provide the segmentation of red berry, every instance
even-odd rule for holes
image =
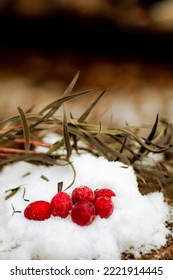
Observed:
[[[73,222],[81,226],[83,226],[90,225],[93,221],[95,217],[95,210],[94,205],[90,202],[82,201],[80,201],[73,205],[71,213],[71,217]]]
[[[49,202],[45,201],[36,201],[31,203],[25,208],[24,212],[24,216],[28,219],[32,220],[36,220],[41,221],[47,219],[51,216],[51,207]]]
[[[95,199],[97,199],[97,198],[102,196],[106,196],[111,198],[112,196],[116,196],[116,195],[111,189],[105,188],[101,188],[103,189],[99,189],[95,191]]]
[[[95,202],[95,204],[94,202],[96,214],[100,216],[102,218],[107,218],[112,214],[114,209],[114,205],[110,197],[104,196],[100,197],[98,197]]]
[[[53,216],[58,216],[62,218],[66,218],[68,216],[69,212],[70,211],[72,206],[72,202],[71,198],[67,193],[63,192],[59,192],[52,198],[51,203],[51,212]]]
[[[93,202],[95,197],[94,191],[90,188],[86,186],[82,186],[75,188],[72,193],[72,200],[74,204],[77,202],[82,201]]]

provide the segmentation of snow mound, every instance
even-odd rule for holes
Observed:
[[[50,201],[57,191],[57,183],[63,181],[65,189],[71,182],[74,176],[71,165],[46,167],[47,166],[37,166],[24,162],[15,163],[4,167],[0,174],[0,259],[121,259],[121,254],[126,251],[130,252],[137,256],[141,253],[143,254],[164,245],[166,241],[166,236],[169,232],[163,223],[167,220],[169,213],[169,208],[164,201],[161,193],[154,193],[143,196],[139,193],[135,174],[133,168],[125,165],[119,162],[109,162],[105,159],[101,157],[97,158],[89,154],[84,154],[80,156],[74,154],[71,159],[75,168],[77,175],[74,185],[66,191],[70,194],[74,188],[84,184],[94,189],[106,187],[111,189],[116,193],[116,197],[112,197],[115,207],[113,214],[107,219],[102,219],[97,216],[91,225],[83,227],[77,225],[72,222],[70,216],[65,219],[54,217],[44,221],[31,221],[26,219],[23,214],[25,207],[31,202],[38,200],[45,200]],[[4,199],[8,193],[7,190],[20,186],[15,195],[7,200]],[[21,212],[12,213],[14,209]]]

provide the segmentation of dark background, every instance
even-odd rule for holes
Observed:
[[[172,67],[173,55],[173,5],[171,0],[154,1],[138,0],[94,0],[90,1],[70,0],[37,0],[33,1],[25,0],[2,0],[0,4],[0,96],[1,100],[0,111],[0,118],[16,112],[16,106],[20,105],[26,108],[33,103],[40,106],[60,95],[78,70],[81,72],[77,88],[94,87],[109,88],[106,106],[112,104],[111,99],[115,102],[121,102],[120,106],[126,102],[130,102],[131,112],[126,107],[122,107],[123,114],[114,120],[120,123],[120,118],[137,123],[146,120],[153,119],[157,112],[167,118],[172,118],[171,106],[173,85],[172,83],[173,71]],[[85,100],[83,106],[81,102],[73,105],[76,111],[82,111],[85,106]],[[98,110],[100,115],[103,109],[104,102]],[[116,110],[116,106],[111,109],[111,114]],[[172,18],[170,15],[172,10]]]

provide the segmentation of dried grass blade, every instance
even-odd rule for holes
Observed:
[[[77,81],[79,77],[80,71],[78,71],[72,80],[67,88],[64,93],[64,96],[70,95],[71,94],[73,89],[76,84]]]
[[[63,138],[59,141],[58,141],[52,145],[52,147],[48,150],[47,154],[49,155],[53,153],[53,152],[58,150],[58,149],[64,145],[64,138]]]
[[[23,189],[23,193],[22,197],[24,201],[29,202],[29,199],[26,199],[25,196],[26,192],[26,188],[24,186]]]
[[[71,156],[72,150],[72,146],[71,148],[69,133],[68,129],[68,125],[66,115],[64,107],[63,109],[63,129],[64,141],[67,152],[67,159]]]
[[[7,164],[12,163],[16,161],[16,158],[19,158],[15,155],[9,155],[8,153],[8,157],[6,159],[2,160],[0,160],[0,166],[3,166]]]
[[[25,151],[28,152],[30,148],[30,133],[27,121],[25,114],[21,108],[19,106],[18,109],[20,115],[23,128],[23,132],[25,141]]]
[[[87,131],[82,129],[81,128],[77,126],[77,127],[73,125],[74,126],[69,126],[69,132],[83,139],[88,143],[93,146],[96,147],[97,150],[109,160],[113,159],[112,158],[112,155],[110,159],[110,152],[109,154],[105,148],[106,143],[100,143],[100,141],[94,135]],[[116,156],[117,158],[117,155]]]
[[[68,86],[63,95],[63,97],[70,95],[71,95],[71,93],[78,79],[79,75],[79,71],[78,71]],[[56,101],[55,101],[44,107],[40,112],[41,114],[45,111],[52,107],[53,108],[55,104],[56,104],[58,100]],[[61,104],[60,105],[61,107]],[[57,108],[58,110],[58,107]]]
[[[95,91],[97,89],[91,89],[87,90],[75,93],[71,95],[66,95],[53,102],[49,104],[44,108],[42,109],[40,113],[44,113],[46,111],[50,109],[55,109],[57,110],[63,103],[75,98],[88,94]]]
[[[87,143],[91,144],[96,147],[96,145],[99,151],[101,150],[102,154],[104,154],[104,155],[107,159],[108,157],[107,153],[106,153],[104,148],[98,143],[97,144],[97,139],[96,141],[93,135],[90,135],[90,133],[84,130],[79,127],[77,127],[73,125],[74,126],[69,126],[69,132],[73,134],[74,135],[78,136],[80,138],[84,139]]]
[[[146,142],[145,140],[146,143],[152,141],[153,138],[156,132],[158,126],[159,116],[157,113],[156,119],[153,126],[151,131],[148,137],[147,138]],[[139,154],[144,153],[146,149],[144,148],[146,147],[142,146],[139,151]]]
[[[147,184],[146,181],[142,175],[138,173],[136,173],[137,178],[140,179],[143,183],[144,184],[146,185]]]
[[[53,160],[55,159],[49,157],[45,155],[41,155],[37,156],[38,155],[31,155],[33,156],[29,156],[24,159],[25,161],[35,163],[48,165],[52,165],[52,166],[57,164],[56,161],[57,160]]]
[[[32,105],[26,112],[26,114],[28,114],[32,112],[35,107],[35,105]]]
[[[96,105],[102,96],[105,94],[106,90],[104,90],[101,94],[96,97],[96,98],[84,112],[80,117],[78,120],[78,122],[84,122],[85,120],[91,112],[92,110]]]
[[[123,142],[122,147],[121,145],[120,153],[122,153],[125,147],[127,139],[127,135],[126,135]]]
[[[49,180],[43,173],[40,178],[48,182],[49,182]]]
[[[78,139],[76,135],[72,135],[73,143],[72,147],[73,147],[77,154],[78,154]]]
[[[157,113],[156,119],[153,126],[151,131],[147,139],[148,141],[152,141],[153,138],[156,132],[158,126],[159,116]]]
[[[48,119],[54,115],[56,111],[60,108],[63,103],[75,98],[76,98],[83,95],[88,94],[92,92],[97,89],[91,89],[89,90],[84,91],[76,93],[75,93],[72,95],[67,95],[57,100],[52,103],[47,105],[46,107],[41,110],[40,114],[44,113],[45,111],[49,110],[47,114],[46,114],[39,120],[30,127],[31,130],[41,123],[48,120]]]
[[[13,126],[10,128],[8,128],[13,130],[13,127],[17,125],[15,124],[18,124],[21,119],[19,115],[18,115],[16,116],[15,116],[5,119],[1,121],[0,120],[0,124],[7,125],[5,124],[12,123]],[[26,116],[28,120],[33,121],[38,121],[42,118],[41,117],[39,114],[35,114],[27,112],[26,111],[25,116]]]
[[[7,200],[16,194],[22,185],[21,185],[17,187],[12,189],[6,190],[5,193],[11,192],[9,194],[5,196],[5,200]]]
[[[47,155],[43,154],[35,154],[29,155],[31,154],[26,154],[24,155],[19,155],[19,156],[15,158],[15,162],[20,161],[24,161],[38,165],[40,164],[44,164],[49,166],[53,165],[57,165],[57,164],[56,160],[52,158]]]
[[[127,139],[127,135],[126,135],[123,142],[121,147],[119,151],[120,153],[121,155],[123,151],[124,150]],[[118,156],[116,160],[117,160],[118,162],[119,158]]]
[[[104,142],[97,138],[96,138],[100,145],[100,146],[104,148],[106,153],[109,157],[109,160],[112,160],[117,161],[115,160],[119,159],[124,163],[128,165],[130,165],[130,163],[126,156],[125,156],[120,152],[111,148],[111,147]]]
[[[117,135],[121,135],[122,133],[118,128],[112,129],[106,128],[99,123],[99,125],[95,124],[91,124],[86,122],[86,124],[84,121],[84,123],[73,120],[71,122],[72,125],[77,126],[83,129],[84,130],[93,132],[101,134],[106,134],[114,136]]]
[[[126,133],[127,133],[128,136],[133,138],[134,139],[142,146],[147,150],[154,153],[161,153],[167,151],[170,147],[170,145],[168,145],[165,147],[161,147],[157,148],[152,146],[151,148],[151,144],[149,145],[144,142],[134,133],[128,129],[124,128],[123,129],[119,129],[122,131]]]
[[[76,171],[72,163],[73,162],[68,161],[68,163],[71,167],[73,171],[74,177],[73,175],[73,179],[69,186],[63,191],[66,191],[68,189],[74,184],[76,177],[77,173],[76,175]]]
[[[168,174],[172,177],[173,177],[173,166],[168,163],[164,162],[161,162],[160,165],[166,172]]]
[[[172,141],[173,137],[173,127],[172,123],[168,123],[165,128],[164,130],[164,134],[163,137],[164,137],[163,141],[166,143],[170,143]]]
[[[13,140],[12,139],[8,139],[6,140],[0,141],[0,147],[3,147],[11,143],[12,143]]]
[[[125,156],[118,151],[114,150],[104,142],[96,137],[97,136],[94,136],[90,133],[79,128],[71,127],[70,125],[69,131],[82,138],[90,144],[95,147],[96,147],[97,150],[109,160],[115,160],[118,158],[124,163],[129,165],[130,163],[126,156]]]
[[[18,114],[17,116],[15,116],[5,119],[1,121],[0,120],[0,124],[7,125],[5,124],[11,123],[13,125],[12,128],[17,124],[19,123],[21,118],[20,117]],[[28,120],[34,121],[38,121],[41,118],[39,114],[33,114],[28,111],[24,114],[26,115]]]

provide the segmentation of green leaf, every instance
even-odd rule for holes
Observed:
[[[25,141],[25,150],[26,152],[29,151],[30,147],[30,133],[29,128],[27,122],[27,120],[25,114],[21,108],[19,106],[18,109],[21,119],[23,128],[23,132]]]

